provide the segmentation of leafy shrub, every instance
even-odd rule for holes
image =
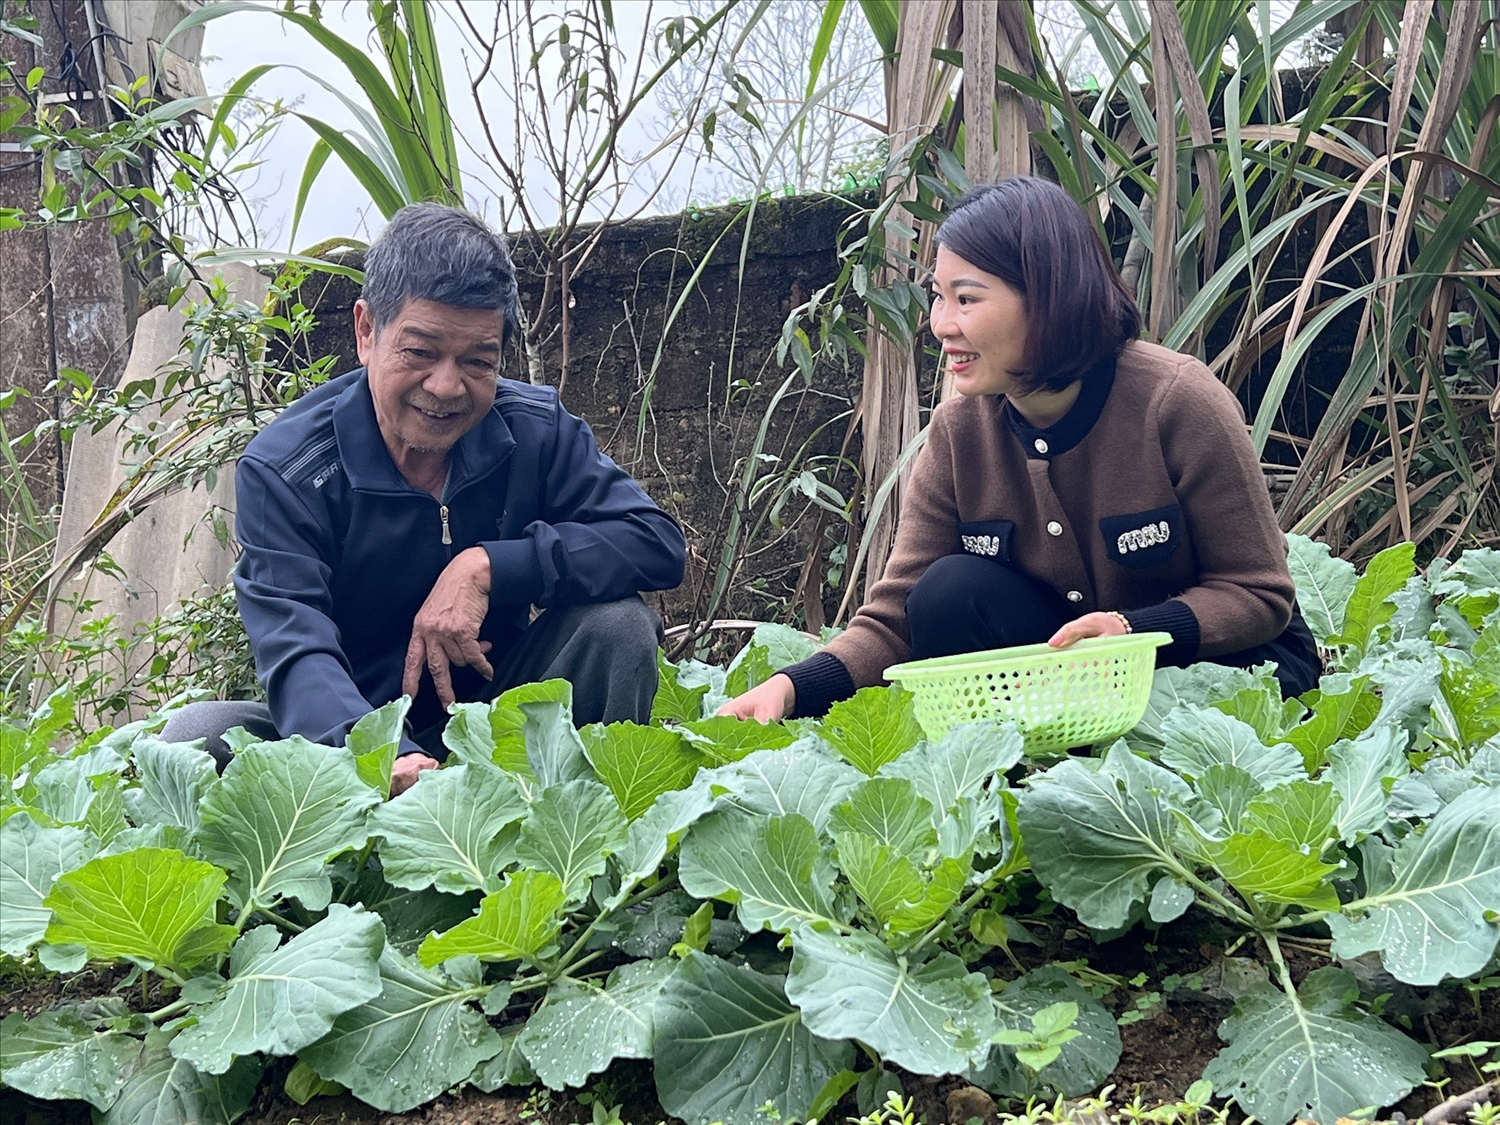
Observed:
[[[1097,936],[1204,910],[1244,936],[1244,982],[1205,1081],[1262,1121],[1328,1120],[1399,1099],[1424,1079],[1428,1049],[1378,1013],[1351,966],[1421,988],[1493,974],[1500,933],[1500,552],[1475,550],[1416,575],[1409,547],[1383,552],[1362,575],[1300,539],[1292,553],[1302,605],[1334,668],[1305,700],[1283,703],[1271,672],[1202,665],[1159,671],[1142,724],[1094,757],[1030,758],[1013,726],[977,722],[928,743],[910,721],[910,698],[886,688],[863,691],[825,719],[764,726],[711,717],[719,702],[810,650],[800,633],[765,626],[730,668],[667,663],[652,725],[572,726],[569,685],[555,680],[456,708],[445,735],[449,762],[386,802],[404,702],[366,716],[343,747],[243,739],[222,778],[199,748],[159,742],[148,723],[96,733],[59,756],[48,744],[69,721],[69,698],[57,694],[23,726],[0,726],[0,952],[66,973],[91,962],[132,962],[155,986],[161,1007],[142,1012],[115,995],[3,1021],[0,1081],[37,1096],[89,1100],[111,1125],[233,1118],[247,1108],[267,1057],[297,1056],[287,1089],[304,1096],[339,1084],[383,1111],[409,1110],[454,1085],[579,1087],[617,1058],[652,1058],[661,1107],[692,1125],[820,1116],[851,1088],[878,1106],[887,1064],[922,1074],[959,1074],[1005,1098],[1093,1092],[1119,1061],[1119,1024],[1073,970],[1049,964],[1006,980],[988,952],[1023,930],[1003,910],[1035,883]],[[1286,946],[1320,949],[1330,963],[1295,979]]]

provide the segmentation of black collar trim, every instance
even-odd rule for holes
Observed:
[[[1116,372],[1116,356],[1110,355],[1086,375],[1079,398],[1065,416],[1051,427],[1037,428],[1030,425],[1007,399],[1003,405],[1005,421],[1021,443],[1028,458],[1049,460],[1072,449],[1082,442],[1098,421],[1112,389]]]

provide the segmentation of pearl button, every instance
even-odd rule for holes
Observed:
[[[1047,530],[1050,535],[1055,536],[1060,536],[1063,531],[1061,524],[1055,521],[1052,521],[1047,524]]]
[[[1034,443],[1034,447],[1037,452],[1042,454],[1046,454],[1049,448],[1048,443],[1042,439],[1036,439]]]
[[[1069,601],[1075,603],[1081,602],[1083,599],[1083,595],[1080,591],[1072,590],[1067,593],[1066,596]]]

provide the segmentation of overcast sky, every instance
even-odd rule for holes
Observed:
[[[259,80],[254,91],[267,100],[278,98],[343,130],[355,126],[355,118],[339,98],[297,68],[325,77],[351,98],[363,99],[346,70],[308,35],[271,12],[242,11],[213,20],[205,28],[203,74],[210,93],[218,93],[253,66],[265,63],[282,64]],[[246,184],[248,195],[257,199],[262,245],[287,250],[296,191],[315,134],[295,118],[286,120],[261,154],[263,164]],[[313,188],[295,241],[299,249],[333,236],[372,237],[384,222],[362,188],[336,157],[326,163]],[[475,63],[452,6],[439,2],[437,23],[441,57],[460,144],[483,135],[468,89],[467,69]],[[614,11],[622,43],[639,44],[648,21],[655,27],[686,8],[684,0],[615,0]],[[373,58],[380,59],[363,0],[324,0],[323,23],[348,41],[363,45]],[[469,206],[493,222],[499,217],[498,184],[476,151],[461,153]],[[668,178],[671,188],[662,202],[674,209],[685,200],[714,195],[703,186],[705,172],[681,161],[669,170],[656,170],[637,179]],[[623,139],[622,149],[632,157],[646,154],[666,129],[667,110],[653,103]],[[1054,0],[1043,0],[1043,33],[1055,38],[1065,36],[1070,9]],[[1292,0],[1272,0],[1273,22],[1280,23],[1295,6]],[[492,127],[503,132],[509,108],[496,109],[487,102]],[[483,0],[476,0],[470,11],[484,11]],[[541,214],[538,220],[549,223],[556,215]],[[802,3],[806,0],[776,0],[780,3]],[[1087,52],[1079,63],[1088,70]]]
[[[347,105],[297,67],[328,79],[353,98],[363,98],[343,66],[300,29],[269,12],[244,11],[210,22],[205,29],[203,75],[210,93],[221,92],[251,67],[265,63],[282,64],[259,80],[254,89],[263,98],[298,104],[296,108],[344,130],[357,124]],[[440,3],[437,24],[444,75],[450,94],[470,207],[492,221],[497,220],[499,184],[467,142],[483,136],[478,115],[469,93],[468,74],[475,62],[453,10]],[[289,118],[261,154],[263,163],[248,184],[248,195],[259,198],[264,242],[286,250],[296,192],[315,135],[303,122]],[[310,196],[295,240],[300,248],[332,236],[372,237],[384,221],[362,188],[336,157],[323,167]],[[616,0],[614,10],[621,43],[639,44],[648,16],[653,26],[684,8],[677,0]],[[323,22],[346,40],[366,46],[371,57],[380,58],[363,1],[324,3]],[[624,136],[624,151],[642,155],[655,145],[643,122]],[[492,128],[501,133],[511,110],[487,104]],[[663,117],[662,111],[654,106],[646,119]],[[469,6],[471,11],[483,11],[481,3]]]

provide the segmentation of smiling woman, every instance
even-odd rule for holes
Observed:
[[[1058,185],[1028,176],[977,189],[959,201],[939,230],[930,322],[959,395],[934,411],[926,444],[916,459],[890,562],[847,630],[819,652],[726,705],[724,713],[759,719],[821,714],[832,703],[881,680],[886,667],[908,660],[1037,643],[1065,647],[1081,639],[1151,630],[1172,635],[1157,661],[1178,666],[1205,659],[1242,667],[1274,662],[1283,692],[1300,694],[1315,685],[1320,668],[1316,647],[1296,608],[1286,552],[1239,403],[1198,360],[1140,340],[1141,317],[1086,215]]]

